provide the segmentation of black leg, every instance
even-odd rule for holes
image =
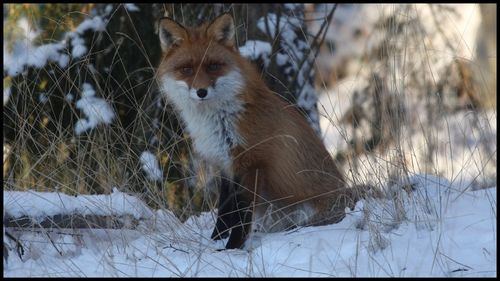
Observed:
[[[226,249],[242,248],[246,240],[251,228],[252,218],[252,214],[251,205],[249,200],[243,196],[242,192],[238,192],[236,196],[237,202],[237,211],[234,216],[237,221],[236,225],[232,228],[231,234],[228,241],[226,245]]]
[[[231,182],[227,177],[223,176],[222,181],[220,187],[220,194],[219,196],[217,220],[211,238],[215,240],[219,240],[228,237],[230,228],[234,226],[237,223],[235,211],[236,209],[236,195],[234,191],[234,186]]]

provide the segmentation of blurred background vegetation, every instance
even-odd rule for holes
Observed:
[[[231,11],[236,19],[238,43],[241,47],[248,40],[261,40],[269,42],[273,48],[270,64],[266,65],[261,57],[255,59],[271,87],[295,104],[299,96],[296,92],[304,87],[283,74],[285,66],[276,63],[277,53],[285,51],[272,35],[258,30],[256,20],[270,13],[291,14],[301,19],[305,30],[313,22],[326,28],[335,22],[327,14],[318,19],[303,19],[304,15],[318,8],[311,6],[290,7],[283,4],[138,4],[131,6],[119,4],[73,4],[4,4],[4,56],[14,50],[17,41],[34,46],[60,42],[66,45],[65,53],[69,56],[68,66],[64,67],[54,61],[50,61],[42,67],[28,66],[20,73],[13,75],[7,72],[4,64],[4,110],[3,114],[4,152],[3,168],[4,190],[60,191],[70,194],[93,194],[110,193],[113,187],[137,194],[154,208],[170,208],[183,220],[194,212],[214,207],[217,179],[206,165],[192,154],[189,139],[169,105],[160,97],[155,78],[155,70],[161,55],[156,29],[156,21],[165,14],[173,17],[188,25],[196,24],[213,18],[224,11]],[[478,36],[477,68],[485,70],[480,77],[473,76],[479,72],[470,66],[459,73],[468,77],[478,85],[465,103],[468,110],[496,109],[496,4],[480,4],[482,21]],[[82,83],[92,83],[98,96],[110,103],[117,117],[112,124],[98,127],[78,135],[74,131],[75,122],[84,116],[75,104],[82,93]],[[367,117],[372,127],[372,138],[361,144],[353,140],[348,152],[338,153],[335,158],[341,163],[351,154],[355,155],[388,148],[392,134],[382,127],[384,107],[390,119],[398,119],[398,109],[389,103],[385,108],[378,99],[378,111]],[[104,32],[87,29],[81,35],[89,51],[82,57],[72,57],[76,45],[66,33],[76,31],[83,20],[101,16],[107,24]],[[297,30],[298,37],[313,42],[313,51],[305,57],[314,59],[316,51],[334,55],[335,52],[324,38],[325,28],[314,31]],[[156,155],[163,172],[162,180],[150,180],[141,168],[140,154],[144,151],[149,151]],[[342,75],[337,69],[317,77],[311,63],[305,83],[311,83],[316,76],[316,91],[324,90],[326,79],[332,88]],[[373,83],[358,95],[373,92],[376,98],[384,87],[384,77],[373,77]],[[344,117],[355,128],[360,124],[361,113],[355,103],[351,112]],[[393,47],[389,39],[378,53],[377,60],[387,59]],[[383,26],[394,33],[398,23],[390,20]],[[315,109],[303,108],[315,125]],[[329,9],[334,18],[342,15],[334,7]]]

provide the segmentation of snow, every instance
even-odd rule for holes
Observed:
[[[76,29],[76,33],[83,35],[85,31],[89,30],[90,29],[99,32],[105,31],[106,25],[105,21],[100,16],[96,16],[90,19],[86,19],[81,23],[80,23]]]
[[[289,55],[281,53],[278,53],[276,56],[276,60],[278,65],[281,66],[285,65],[290,59]]]
[[[96,16],[90,19],[86,19],[81,23],[78,26],[75,31],[76,32],[71,32],[67,34],[67,38],[71,38],[71,43],[73,47],[72,50],[72,55],[74,58],[78,58],[82,56],[87,53],[88,49],[85,45],[85,40],[81,36],[88,30],[92,30],[97,32],[101,32],[105,31],[106,26],[106,22],[100,16]]]
[[[68,65],[69,57],[63,53],[65,46],[61,43],[52,43],[39,46],[32,46],[30,42],[18,41],[14,45],[12,52],[9,52],[4,45],[4,69],[8,74],[10,76],[15,76],[21,73],[27,67],[43,68],[49,61],[57,62],[60,67],[64,68]]]
[[[47,93],[43,92],[41,93],[39,93],[39,102],[42,103],[46,103],[49,99]]]
[[[95,97],[95,91],[91,85],[84,82],[81,97],[82,95],[81,99],[76,102],[76,107],[84,112],[85,118],[77,121],[75,125],[75,133],[78,135],[90,129],[94,128],[98,125],[102,123],[107,124],[111,124],[115,116],[114,112],[110,105],[102,98]]]
[[[279,43],[279,48],[271,55],[276,59],[276,64],[282,68],[287,77],[288,82],[292,84],[300,91],[295,95],[298,97],[297,102],[301,109],[306,112],[310,123],[315,131],[319,134],[319,117],[317,111],[317,102],[316,91],[312,85],[313,61],[310,52],[310,46],[308,42],[308,36],[303,33],[303,13],[301,12],[304,7],[303,4],[287,4],[279,17],[274,13],[269,13],[257,20],[257,28],[270,38],[275,38]],[[266,66],[269,64],[269,58],[263,59]],[[298,38],[297,34],[304,34],[304,38]]]
[[[78,25],[75,32],[68,32],[62,42],[45,44],[38,46],[32,44],[33,39],[41,32],[34,30],[26,19],[21,19],[18,25],[24,30],[24,40],[19,40],[15,42],[12,51],[8,49],[5,43],[3,52],[4,62],[4,69],[10,77],[18,75],[24,71],[26,67],[43,68],[49,62],[57,62],[62,69],[68,66],[70,58],[65,52],[67,53],[65,41],[70,38],[73,48],[70,52],[74,58],[78,58],[84,55],[88,50],[83,39],[80,37],[86,31],[90,29],[99,32],[105,31],[106,23],[100,16],[96,16],[90,19],[86,19]]]
[[[337,224],[296,229],[287,232],[269,233],[253,233],[245,249],[219,251],[227,240],[213,241],[209,238],[215,221],[215,212],[205,212],[182,223],[169,211],[151,211],[137,199],[115,189],[111,195],[82,195],[75,197],[57,193],[31,192],[4,192],[4,210],[11,216],[18,217],[26,215],[40,219],[46,215],[77,212],[87,214],[130,214],[143,219],[137,228],[116,230],[104,229],[60,229],[56,232],[23,232],[7,229],[22,241],[26,251],[21,260],[12,249],[4,271],[5,277],[24,276],[41,276],[60,277],[64,276],[155,277],[201,276],[208,277],[285,277],[334,277],[345,276],[368,277],[416,277],[496,276],[496,187],[466,192],[459,191],[446,179],[423,174],[414,176],[409,182],[414,184],[415,191],[410,194],[402,193],[403,211],[406,215],[400,222],[394,221],[394,200],[361,200],[344,220]]]
[[[72,93],[68,93],[65,97],[65,100],[68,102],[72,102],[74,99],[74,95]]]
[[[11,87],[7,87],[5,88],[4,86],[3,97],[3,102],[4,106],[6,105],[11,95]]]
[[[258,29],[265,34],[267,34],[274,37],[276,34],[276,27],[278,23],[276,14],[272,13],[268,13],[267,16],[259,18],[257,25]],[[280,26],[284,26],[281,24],[285,24],[284,19],[279,22]],[[266,25],[267,22],[267,27]]]
[[[113,6],[110,4],[109,4],[105,7],[105,11],[104,13],[106,16],[110,14],[111,14],[111,13],[113,10]]]
[[[317,62],[322,69],[340,69],[347,74],[356,75],[363,68],[367,68],[364,57],[377,50],[384,41],[385,34],[379,24],[391,18],[403,23],[409,20],[420,22],[419,31],[411,35],[411,28],[406,31],[409,37],[402,40],[398,38],[398,45],[409,49],[412,55],[407,58],[407,69],[411,63],[418,64],[425,61],[429,64],[416,69],[431,69],[434,80],[438,81],[443,69],[458,57],[469,61],[474,58],[476,47],[476,38],[481,20],[481,12],[478,4],[472,3],[459,5],[453,4],[441,4],[437,5],[419,4],[398,5],[392,4],[365,4],[361,5],[345,4],[338,4],[331,24],[327,32],[325,40],[335,47],[331,52],[320,52]],[[311,18],[321,18],[327,15],[334,4],[317,4],[315,11],[311,14]],[[316,34],[321,27],[322,21],[310,21],[309,26],[311,34]],[[425,59],[420,56],[425,47]],[[400,71],[395,74],[405,74]]]
[[[124,4],[126,9],[130,12],[134,12],[139,11],[141,10],[134,4],[126,3],[128,4]]]
[[[71,41],[73,47],[72,50],[72,55],[75,59],[76,58],[83,56],[87,51],[87,47],[84,45],[85,41],[82,38],[74,35]]]
[[[439,119],[433,120],[431,128],[410,130],[406,127],[402,129],[400,142],[402,155],[409,170],[415,174],[424,173],[426,168],[426,143],[431,139],[435,144],[435,150],[432,169],[434,173],[438,174],[451,181],[459,188],[477,188],[494,185],[497,173],[496,164],[496,153],[497,149],[496,134],[496,126],[497,114],[496,110],[477,112],[477,116],[472,111],[460,111],[446,115]],[[331,90],[324,92],[319,98],[318,107],[320,111],[320,124],[326,148],[333,153],[347,149],[349,140],[353,137],[352,128],[346,124],[341,124],[339,120],[349,108],[354,95],[352,90],[359,80],[348,77],[338,82],[338,86]],[[356,174],[359,180],[363,182],[389,178],[387,163],[393,161],[394,148],[383,152],[378,152],[371,155],[363,155],[358,158],[360,171]],[[426,116],[420,108],[412,107],[410,112],[412,120],[421,124],[429,124],[427,120],[422,121]]]
[[[155,155],[148,151],[143,151],[140,157],[140,161],[142,165],[142,169],[146,172],[147,177],[151,180],[161,180],[163,175],[158,160],[157,160]]]
[[[52,216],[60,214],[103,215],[101,216],[122,215],[130,215],[137,219],[151,217],[153,214],[145,204],[137,198],[122,192],[115,188],[110,195],[86,195],[70,196],[63,193],[47,192],[39,192],[29,191],[25,192],[17,191],[4,191],[3,195],[4,215],[14,218],[19,218],[25,216],[29,216],[39,222],[48,216]]]
[[[28,39],[31,43],[40,33],[40,31],[34,30],[26,17],[22,17],[17,23],[18,26],[23,30],[23,34],[27,40]]]
[[[270,13],[263,17],[259,18],[258,23],[257,21],[257,26],[262,32],[271,36],[276,36],[276,27],[279,26],[279,35],[284,41],[289,42],[293,42],[296,38],[296,34],[293,29],[302,25],[297,17],[286,16],[282,15],[279,19],[278,23],[278,17],[275,13]],[[269,33],[266,31],[269,27]],[[300,56],[297,60],[301,60]],[[267,22],[267,29],[266,27],[266,21]]]
[[[269,42],[258,40],[247,40],[244,46],[239,47],[239,51],[241,55],[249,59],[254,60],[258,59],[259,57],[263,59],[265,65],[267,66],[269,63],[269,57],[271,53],[272,49],[271,45]]]

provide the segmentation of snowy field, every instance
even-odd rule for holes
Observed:
[[[8,263],[4,263],[4,277],[39,276],[61,277],[66,276],[117,276],[124,277],[141,276],[145,277],[176,276],[249,276],[253,277],[270,276],[370,276],[496,276],[496,187],[462,193],[454,189],[447,180],[430,176],[417,176],[412,179],[415,189],[409,196],[402,196],[406,218],[399,224],[393,221],[394,203],[389,201],[360,201],[352,212],[339,224],[315,227],[307,227],[286,232],[269,234],[255,233],[244,250],[216,251],[224,247],[224,241],[213,241],[209,239],[215,219],[213,213],[205,213],[181,223],[171,213],[163,211],[149,212],[134,198],[117,191],[108,196],[79,196],[68,202],[60,194],[32,192],[4,192],[4,209],[12,216],[32,215],[40,217],[58,212],[72,212],[87,208],[101,214],[129,214],[143,220],[135,230],[60,229],[48,231],[37,229],[22,232],[10,231],[22,241],[25,251],[21,261],[14,249],[10,251]],[[10,248],[15,249],[14,243],[10,243]]]

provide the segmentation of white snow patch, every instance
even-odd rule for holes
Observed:
[[[76,32],[82,35],[86,30],[91,29],[95,31],[100,32],[105,31],[106,25],[105,21],[99,16],[96,16],[91,19],[85,19],[81,24],[80,23],[76,29]]]
[[[151,180],[161,180],[163,175],[158,161],[155,155],[148,151],[143,151],[140,157],[140,160],[142,164],[142,168],[146,173],[147,177]]]
[[[210,239],[215,220],[214,212],[210,212],[191,217],[182,224],[170,211],[144,212],[136,208],[144,204],[124,194],[100,195],[71,197],[56,193],[4,192],[4,209],[19,215],[54,214],[64,208],[69,211],[112,213],[118,215],[123,212],[151,218],[143,221],[135,230],[67,229],[54,232],[17,231],[10,229],[23,244],[26,252],[22,260],[16,255],[14,242],[8,241],[10,249],[9,266],[3,270],[6,277],[19,276],[95,276],[132,277],[137,276],[160,277],[348,277],[496,277],[496,187],[461,193],[437,178],[423,175],[416,178],[417,192],[428,193],[429,204],[439,211],[431,216],[422,218],[433,222],[433,228],[419,228],[413,219],[404,220],[397,228],[384,229],[383,222],[391,222],[392,213],[384,212],[383,206],[390,203],[381,201],[378,209],[373,209],[371,225],[362,229],[363,209],[378,203],[362,201],[338,224],[299,228],[287,232],[265,233],[253,233],[244,250],[239,249],[220,251],[228,239],[216,241]],[[421,203],[416,204],[404,206],[406,211]]]
[[[113,10],[113,6],[110,4],[108,4],[105,8],[105,15],[109,15],[112,11]]]
[[[72,93],[68,93],[65,97],[65,100],[69,102],[72,102],[74,99],[74,95]]]
[[[20,21],[20,25],[25,31],[27,39],[15,42],[12,51],[8,50],[5,44],[3,52],[4,58],[4,70],[11,76],[15,76],[21,73],[27,67],[43,68],[49,61],[57,62],[61,68],[67,67],[70,59],[68,55],[64,53],[66,47],[65,42],[70,37],[73,47],[71,52],[74,58],[80,57],[86,53],[88,49],[84,44],[84,40],[80,37],[86,30],[91,29],[98,31],[104,31],[106,24],[102,17],[97,16],[93,18],[84,20],[77,28],[75,32],[67,33],[65,39],[58,43],[53,43],[37,46],[33,46],[31,40],[39,33],[32,30],[28,22],[25,20]]]
[[[48,100],[49,99],[47,93],[43,92],[41,93],[39,93],[39,102],[42,103],[46,103]]]
[[[57,61],[60,67],[63,68],[67,67],[69,63],[70,57],[68,55],[64,54],[60,54]]]
[[[88,83],[83,83],[82,86],[82,94],[81,92],[82,97],[90,97],[95,96],[95,91],[92,85]]]
[[[17,25],[23,30],[23,34],[26,39],[28,39],[29,42],[32,42],[40,33],[40,31],[37,31],[35,28],[34,30],[26,17],[22,17],[22,18],[18,20]]]
[[[87,119],[79,119],[75,125],[75,133],[78,135],[85,131],[96,127],[99,123],[109,124],[112,122],[115,116],[113,109],[111,107],[104,99],[100,98],[94,97],[95,91],[91,85],[85,82],[83,85],[82,95],[81,99],[76,102],[76,107],[81,110],[82,110]]]
[[[65,68],[69,61],[68,56],[61,52],[66,48],[62,43],[52,43],[39,46],[32,46],[30,42],[17,41],[14,45],[12,52],[9,52],[4,44],[4,70],[11,76],[15,76],[21,73],[25,67],[43,68],[49,61],[57,62],[61,68]]]
[[[313,87],[310,83],[305,83],[302,90],[301,94],[298,99],[297,101],[297,105],[303,108],[313,108],[316,104],[318,100],[317,96],[310,93],[315,93],[315,89]],[[301,77],[303,76],[299,76],[297,77]],[[317,118],[314,120],[318,120]]]
[[[126,9],[131,12],[133,12],[140,11],[140,10],[135,4],[127,3],[128,4],[124,4]]]
[[[266,34],[268,34],[273,37],[276,33],[277,18],[276,14],[272,13],[268,13],[267,16],[259,18],[257,22],[257,26],[259,30]],[[267,28],[266,25],[266,21],[267,23]]]
[[[69,60],[69,56],[65,52],[65,39],[60,42],[56,43],[45,44],[40,46],[34,46],[33,41],[40,33],[40,31],[35,29],[26,18],[21,18],[17,24],[23,30],[22,37],[24,39],[14,42],[13,50],[9,50],[4,41],[4,48],[3,52],[4,58],[4,70],[11,76],[15,76],[21,73],[27,67],[43,68],[50,61],[58,63],[61,68],[67,67]]]
[[[3,102],[4,106],[6,105],[11,95],[11,87],[6,87],[8,88],[4,88],[3,95]]]
[[[296,34],[293,29],[297,27],[302,25],[299,19],[293,16],[289,16],[283,15],[279,17],[279,23],[277,15],[273,13],[269,13],[267,16],[261,17],[257,22],[257,26],[262,32],[271,36],[277,35],[287,42],[293,42],[296,38]],[[276,29],[279,25],[279,34],[276,33]],[[269,28],[269,34],[267,30]],[[266,27],[266,23],[267,21],[267,28]]]
[[[288,63],[286,62],[289,62],[290,58],[290,56],[286,54],[280,53],[278,53],[276,57],[276,61],[279,66],[282,66]]]
[[[149,218],[154,214],[144,203],[135,197],[119,191],[117,188],[113,188],[112,194],[106,195],[86,195],[70,196],[63,193],[26,191],[28,192],[12,191],[4,191],[4,197],[3,202],[5,215],[9,217],[16,218],[27,216],[40,222],[49,216],[60,215],[58,214],[67,215],[73,214],[90,215],[115,216],[130,215],[137,219],[145,218]]]
[[[81,38],[76,35],[72,38],[71,42],[73,47],[72,50],[72,55],[74,58],[78,58],[84,55],[87,51],[87,47],[85,45],[85,41]]]
[[[302,4],[292,3],[287,3],[283,5],[285,6],[284,7],[289,10],[293,10],[292,11],[296,9],[299,5],[300,5]]]
[[[240,47],[239,50],[240,54],[245,57],[249,59],[254,60],[258,59],[260,57],[263,59],[266,66],[269,64],[269,57],[271,53],[272,49],[271,44],[268,42],[263,41],[259,40],[249,40],[247,41],[246,41],[245,45]]]
[[[91,19],[86,19],[81,23],[77,27],[75,32],[71,32],[67,34],[67,38],[71,38],[72,47],[73,45],[72,51],[72,55],[74,58],[78,58],[84,55],[88,50],[87,46],[85,46],[85,40],[79,36],[83,35],[89,29],[97,32],[101,32],[105,31],[106,27],[106,21],[99,16],[96,16]]]

